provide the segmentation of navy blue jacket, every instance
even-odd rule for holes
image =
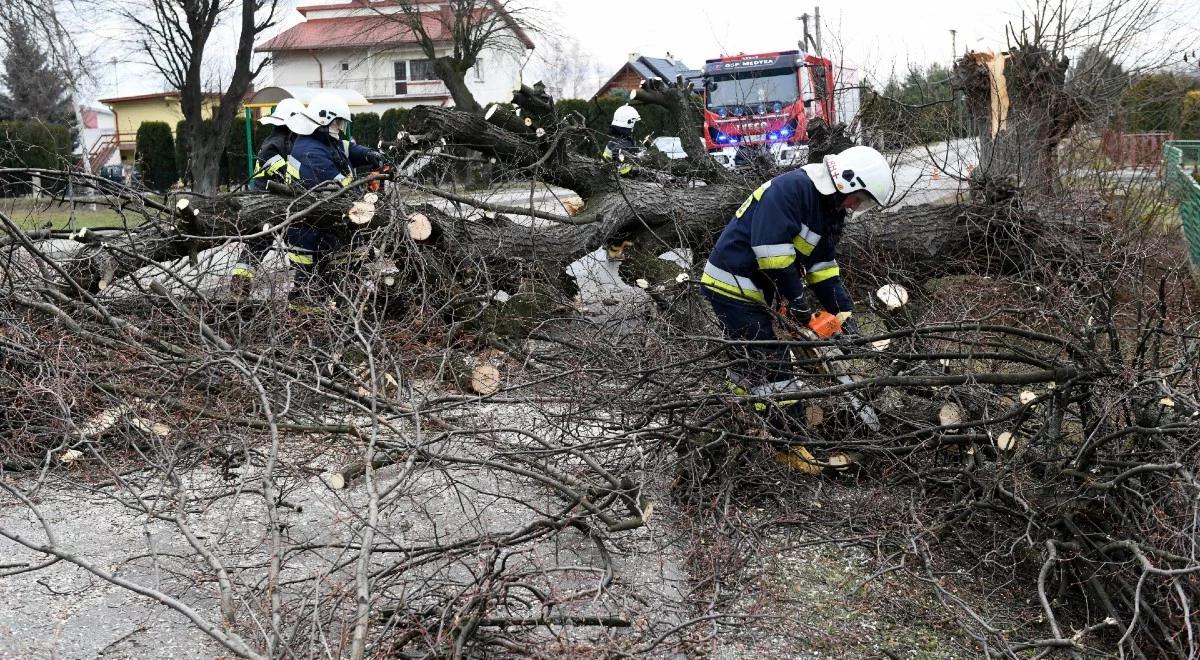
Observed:
[[[841,278],[836,258],[836,245],[844,218],[824,200],[805,171],[796,169],[766,182],[747,198],[723,231],[710,255],[701,282],[711,291],[736,299],[758,302],[789,302],[802,297],[805,284],[810,287],[824,308],[831,313],[853,310],[852,302]]]
[[[299,135],[292,147],[291,156],[298,162],[301,184],[306,188],[312,188],[326,181],[335,181],[344,186],[349,184],[353,178],[353,168],[370,164],[367,157],[371,150],[365,147],[346,140],[338,140],[323,130],[319,130],[311,135]]]

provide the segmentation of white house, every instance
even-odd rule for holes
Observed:
[[[431,62],[425,56],[411,30],[403,24],[402,9],[390,0],[353,0],[344,3],[303,6],[297,9],[305,17],[303,21],[256,47],[256,51],[270,53],[272,57],[273,85],[287,87],[336,87],[359,91],[380,112],[393,107],[411,107],[417,105],[454,105],[445,85],[434,76]],[[510,100],[512,92],[519,84],[521,68],[534,44],[524,30],[497,4],[494,8],[510,29],[502,34],[507,47],[487,49],[480,55],[478,64],[467,74],[466,83],[480,104]],[[449,2],[435,1],[420,5],[422,24],[439,48],[449,52],[452,20]]]
[[[116,120],[113,111],[103,107],[81,106],[80,113],[82,124],[80,131],[81,146],[89,158],[92,172],[98,173],[103,166],[120,165],[119,142],[116,138]],[[82,154],[76,153],[77,157],[82,158]]]

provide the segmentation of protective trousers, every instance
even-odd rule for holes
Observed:
[[[747,341],[772,341],[777,339],[771,314],[763,303],[738,301],[702,287],[704,297],[708,299],[719,322],[729,339]],[[733,370],[738,373],[740,385],[752,387],[791,379],[790,363],[785,345],[742,345],[733,347],[732,356],[737,363]]]
[[[332,288],[326,277],[327,263],[331,254],[349,243],[349,237],[346,232],[332,229],[321,229],[303,224],[295,224],[288,227],[285,238],[289,249],[287,255],[289,261],[294,270],[293,297],[306,299],[310,302],[320,304],[332,294]]]

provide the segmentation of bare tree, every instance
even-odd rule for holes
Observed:
[[[597,82],[595,73],[598,67],[596,60],[590,52],[585,50],[576,39],[569,37],[551,39],[546,49],[540,54],[543,68],[541,77],[549,93],[556,99],[588,98],[594,93]]]
[[[1058,179],[1058,147],[1077,124],[1096,115],[1095,104],[1113,98],[1113,82],[1122,78],[1112,75],[1113,66],[1121,63],[1103,57],[1103,53],[1119,53],[1137,62],[1137,69],[1144,69],[1168,57],[1169,48],[1159,53],[1136,53],[1135,48],[1142,36],[1159,26],[1165,14],[1157,0],[1125,0],[1100,6],[1083,5],[1066,0],[1036,0],[1019,24],[1006,27],[1010,46],[1006,53],[969,53],[955,64],[954,86],[963,91],[973,121],[973,132],[980,139],[981,161],[975,175],[985,188],[991,183],[1041,192],[1054,188]],[[1070,57],[1080,53],[1083,61],[1073,77],[1069,77]]]
[[[392,0],[400,10],[397,14],[380,11],[380,15],[400,22],[412,32],[425,56],[432,62],[435,75],[445,83],[457,108],[477,115],[483,111],[464,81],[468,71],[479,64],[480,55],[487,50],[519,55],[532,46],[524,30],[535,28],[528,16],[530,10],[510,0],[443,0],[437,3],[437,9],[431,12],[429,3],[406,0]]]
[[[216,193],[219,182],[219,166],[228,136],[248,89],[268,62],[253,63],[253,46],[259,35],[274,25],[280,8],[280,0],[150,0],[150,2],[118,2],[112,10],[137,31],[136,43],[169,85],[180,92],[185,134],[191,149],[190,167],[194,190],[203,194]],[[233,27],[236,39],[232,73],[222,90],[215,89],[217,83],[209,77],[210,68],[220,55],[222,46],[217,42],[218,29],[227,23]],[[211,121],[206,121],[207,107],[211,108]]]

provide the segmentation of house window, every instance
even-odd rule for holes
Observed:
[[[394,61],[394,68],[395,94],[399,96],[407,95],[409,92],[408,85],[410,81],[416,81],[435,80],[432,61],[425,59],[415,60]]]
[[[482,58],[477,58],[473,68],[474,70],[474,81],[480,83],[484,82],[484,77],[483,66],[484,62]]]
[[[340,62],[340,69],[342,72],[346,72],[350,70],[349,62],[347,61],[344,61]]]

